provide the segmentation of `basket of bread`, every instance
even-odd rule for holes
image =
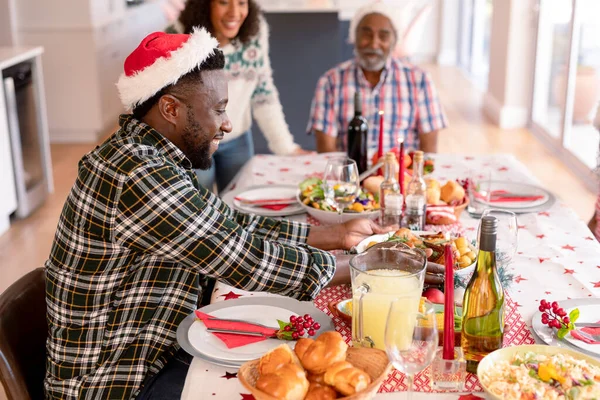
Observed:
[[[321,334],[317,339],[303,338],[298,340],[293,351],[287,344],[283,344],[268,352],[259,359],[247,362],[240,367],[238,377],[244,387],[248,389],[256,400],[325,400],[332,399],[363,400],[373,398],[391,370],[391,366],[385,352],[377,349],[348,347],[341,335],[334,331],[328,331]]]
[[[448,225],[456,223],[459,219],[461,214],[468,205],[469,201],[463,186],[454,180],[449,180],[442,186],[440,182],[432,178],[426,179],[427,188],[426,195],[427,199],[426,222],[431,225]]]

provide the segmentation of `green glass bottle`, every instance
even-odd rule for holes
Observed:
[[[496,241],[498,221],[494,216],[487,216],[482,219],[480,228],[479,247],[476,268],[473,275],[466,288],[463,301],[463,319],[461,344],[467,363],[467,372],[476,373],[477,367],[482,358],[493,351],[502,348],[504,332],[505,319],[504,314],[505,300],[503,288],[497,272],[496,263]]]

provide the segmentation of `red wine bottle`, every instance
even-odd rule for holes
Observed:
[[[362,115],[362,105],[359,90],[356,90],[354,98],[354,108],[355,110],[353,119],[349,122],[348,129],[348,142],[347,151],[348,157],[354,160],[357,165],[359,173],[362,173],[368,169],[367,143],[368,125],[366,120]]]

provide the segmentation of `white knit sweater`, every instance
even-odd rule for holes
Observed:
[[[231,133],[225,135],[223,142],[227,142],[240,136],[251,127],[253,115],[268,142],[269,150],[278,155],[288,155],[299,147],[294,141],[293,137],[285,120],[277,89],[274,84],[269,56],[269,37],[268,26],[265,20],[261,17],[259,33],[246,44],[238,43],[225,45],[222,49],[225,56],[225,69],[228,79],[228,92],[229,100],[227,108],[228,115],[232,123],[233,129]],[[175,29],[182,33],[182,26],[176,22]]]

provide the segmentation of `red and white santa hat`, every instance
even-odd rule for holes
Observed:
[[[389,19],[397,35],[400,35],[402,31],[400,10],[396,5],[395,7],[391,0],[375,0],[358,9],[350,22],[348,43],[353,44],[356,42],[356,31],[360,23],[364,17],[370,14],[381,14]],[[397,41],[400,41],[398,36]]]
[[[180,78],[194,69],[212,55],[218,47],[218,41],[203,28],[195,28],[192,34],[170,34],[159,32],[149,34],[127,58],[124,64],[124,72],[119,79],[117,86],[121,100],[126,109],[132,109],[150,98],[165,87],[176,83]]]

